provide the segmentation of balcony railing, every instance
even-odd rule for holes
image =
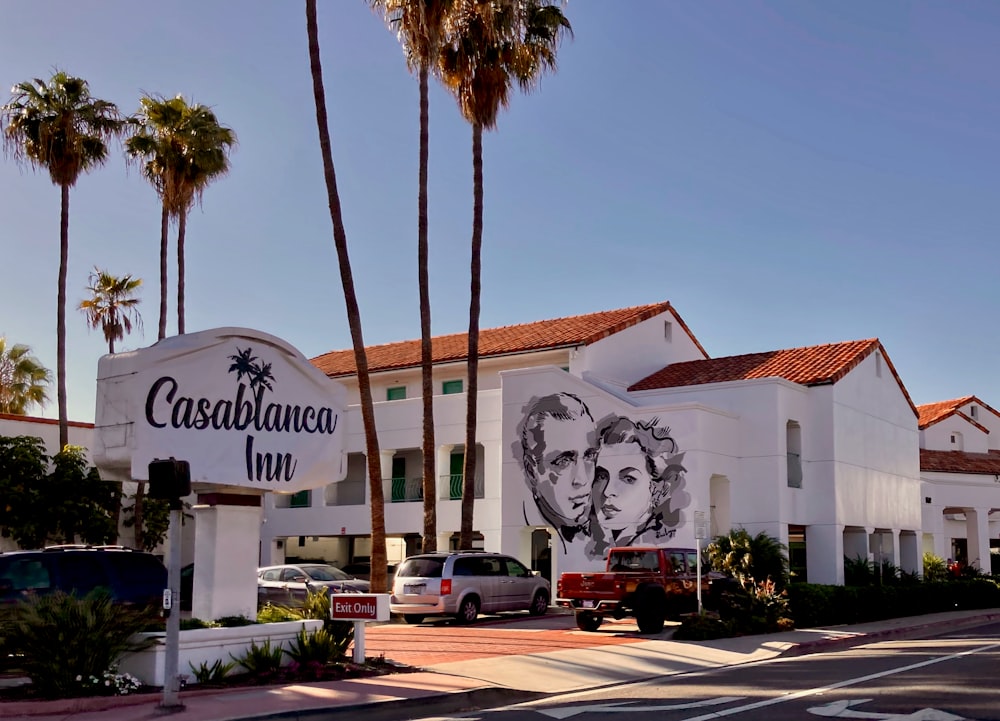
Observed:
[[[387,502],[414,502],[423,500],[422,477],[411,478],[395,477],[384,480],[384,495]],[[440,499],[445,500],[460,500],[462,496],[464,474],[448,474],[440,477],[439,483]],[[475,486],[475,498],[485,498],[483,479],[477,479]]]
[[[406,502],[421,501],[423,498],[422,477],[411,478],[396,477],[385,480],[384,496],[390,501],[394,503],[399,502]]]
[[[463,492],[464,474],[450,474],[441,477],[442,485],[447,489],[447,493],[442,493],[442,498],[448,500],[461,500]],[[483,480],[477,478],[475,485],[474,494],[475,498],[484,498],[484,484]]]

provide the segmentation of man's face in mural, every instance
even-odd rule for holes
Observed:
[[[600,451],[599,465],[596,471],[594,494],[598,520],[601,525],[610,528],[621,528],[644,521],[650,513],[652,494],[652,479],[648,469],[646,455],[636,443],[621,443],[603,446]]]
[[[535,493],[569,524],[579,524],[586,520],[592,505],[591,491],[593,486],[597,446],[595,429],[592,420],[583,418],[562,420],[549,417],[540,428],[542,437],[535,449],[536,466],[535,481]]]

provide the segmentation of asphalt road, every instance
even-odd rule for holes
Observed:
[[[570,719],[585,721],[708,721],[727,718],[737,721],[804,721],[823,718],[883,720],[908,719],[915,721],[1000,721],[1000,624],[992,624],[936,637],[882,642],[833,653],[788,658],[705,673],[669,677],[590,692],[569,694],[531,703],[446,718],[473,718],[485,721],[540,721]],[[411,710],[408,718],[417,719]]]

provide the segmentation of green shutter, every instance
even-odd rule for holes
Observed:
[[[406,386],[399,386],[397,387],[391,387],[387,389],[386,396],[386,400],[390,401],[397,400],[402,400],[406,398]]]
[[[463,380],[451,380],[449,381],[444,381],[442,387],[442,394],[457,394],[463,392]]]
[[[311,490],[304,490],[291,495],[290,501],[290,508],[298,508],[309,507],[311,504]]]

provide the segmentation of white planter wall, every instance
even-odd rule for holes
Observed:
[[[210,666],[217,660],[227,663],[232,661],[231,655],[240,659],[250,648],[254,641],[259,646],[269,639],[273,649],[278,644],[287,649],[303,627],[310,633],[323,626],[321,619],[267,624],[256,624],[242,627],[194,629],[181,631],[180,636],[178,671],[190,685],[198,683],[192,668],[200,668],[203,663]],[[157,645],[143,651],[125,656],[118,667],[120,671],[132,674],[145,684],[155,686],[163,686],[165,681],[165,633],[142,633],[139,637],[152,637],[160,640]],[[285,666],[292,660],[285,655]],[[238,673],[243,669],[236,667],[232,673]]]

